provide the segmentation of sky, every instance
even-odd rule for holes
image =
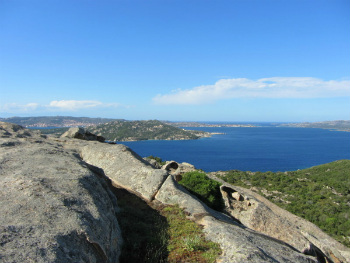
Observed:
[[[350,119],[350,0],[133,0],[73,0],[0,0],[0,117],[24,116],[52,116],[101,117],[134,120],[154,119],[175,121],[294,122]]]

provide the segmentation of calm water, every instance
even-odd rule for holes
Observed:
[[[150,141],[122,142],[143,157],[152,155],[157,156],[165,160],[174,160],[178,162],[187,162],[193,164],[197,168],[202,169],[207,172],[214,171],[235,169],[247,171],[288,171],[301,169],[342,159],[350,159],[350,133],[318,129],[298,128],[266,127],[246,128],[214,127],[212,128],[196,128],[204,131],[226,133],[223,135],[215,135],[209,138],[202,138],[198,140],[178,141]]]

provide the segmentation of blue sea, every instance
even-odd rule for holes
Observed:
[[[156,140],[129,142],[121,142],[129,147],[143,157],[153,155],[161,158],[164,160],[173,160],[179,162],[187,162],[193,164],[196,168],[201,169],[207,172],[216,171],[222,171],[234,169],[245,171],[290,171],[307,168],[341,159],[350,159],[350,132],[333,131],[321,129],[280,127],[266,126],[264,127],[245,128],[241,127],[226,127],[184,128],[188,129],[222,133],[225,134],[214,135],[209,138],[202,138],[197,140],[175,141],[162,141]]]

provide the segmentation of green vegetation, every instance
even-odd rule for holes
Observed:
[[[161,214],[166,217],[169,224],[169,235],[170,235],[168,247],[169,253],[169,262],[215,262],[216,258],[221,254],[221,250],[218,244],[205,240],[201,227],[192,221],[187,219],[184,211],[177,206],[168,206],[162,210]]]
[[[115,141],[123,141],[146,140],[177,140],[198,139],[199,137],[195,135],[188,131],[168,125],[162,122],[155,120],[151,120],[147,121],[115,121],[93,127],[89,127],[88,130],[93,133],[100,135],[104,137],[108,140]]]
[[[201,227],[190,220],[186,219],[186,215],[183,210],[176,206],[156,206],[151,203],[147,203],[141,199],[123,189],[114,189],[114,192],[118,199],[118,204],[120,211],[117,216],[122,232],[124,242],[120,259],[120,263],[137,263],[142,262],[146,263],[161,262],[168,262],[172,263],[181,262],[198,262],[207,263],[214,262],[221,252],[219,245],[210,241],[205,240]]]
[[[146,158],[153,159],[156,161],[157,161],[158,164],[161,165],[161,166],[166,164],[166,162],[165,161],[161,161],[163,160],[159,157],[157,157],[152,155],[150,156],[149,156]]]
[[[220,183],[207,177],[205,173],[194,171],[196,172],[188,172],[184,174],[182,180],[178,182],[210,207],[216,210],[221,211],[224,207],[223,201],[221,197],[220,188]]]
[[[345,245],[350,247],[350,160],[341,160],[334,162],[314,167],[307,169],[289,172],[280,172],[276,173],[270,172],[246,172],[233,170],[217,176],[230,183],[248,188],[252,188],[260,194],[264,196],[274,203],[296,215],[304,218],[318,226],[324,231]]]

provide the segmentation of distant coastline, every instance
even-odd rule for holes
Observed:
[[[332,121],[312,122],[292,123],[281,124],[280,126],[286,127],[313,128],[327,129],[330,130],[341,131],[350,132],[350,120],[338,120],[336,121]]]
[[[214,123],[196,122],[173,122],[165,121],[166,124],[171,125],[177,127],[200,127],[198,128],[205,127],[257,127],[256,125],[250,124],[232,124]]]
[[[79,127],[86,127],[104,124],[112,121],[125,122],[129,122],[128,120],[122,119],[98,118],[81,117],[59,116],[43,116],[41,117],[22,117],[0,118],[0,121],[8,122],[20,125],[29,128],[48,128]],[[307,122],[291,123],[293,122],[266,122],[267,126],[282,127],[316,128],[350,132],[350,120],[337,120],[335,121]],[[164,123],[179,128],[184,127],[189,128],[193,127],[197,128],[216,127],[222,127],[253,128],[263,126],[265,126],[265,122],[260,123],[254,122],[245,122],[241,123],[237,122],[216,122],[210,121],[206,122],[186,121],[161,121]]]

